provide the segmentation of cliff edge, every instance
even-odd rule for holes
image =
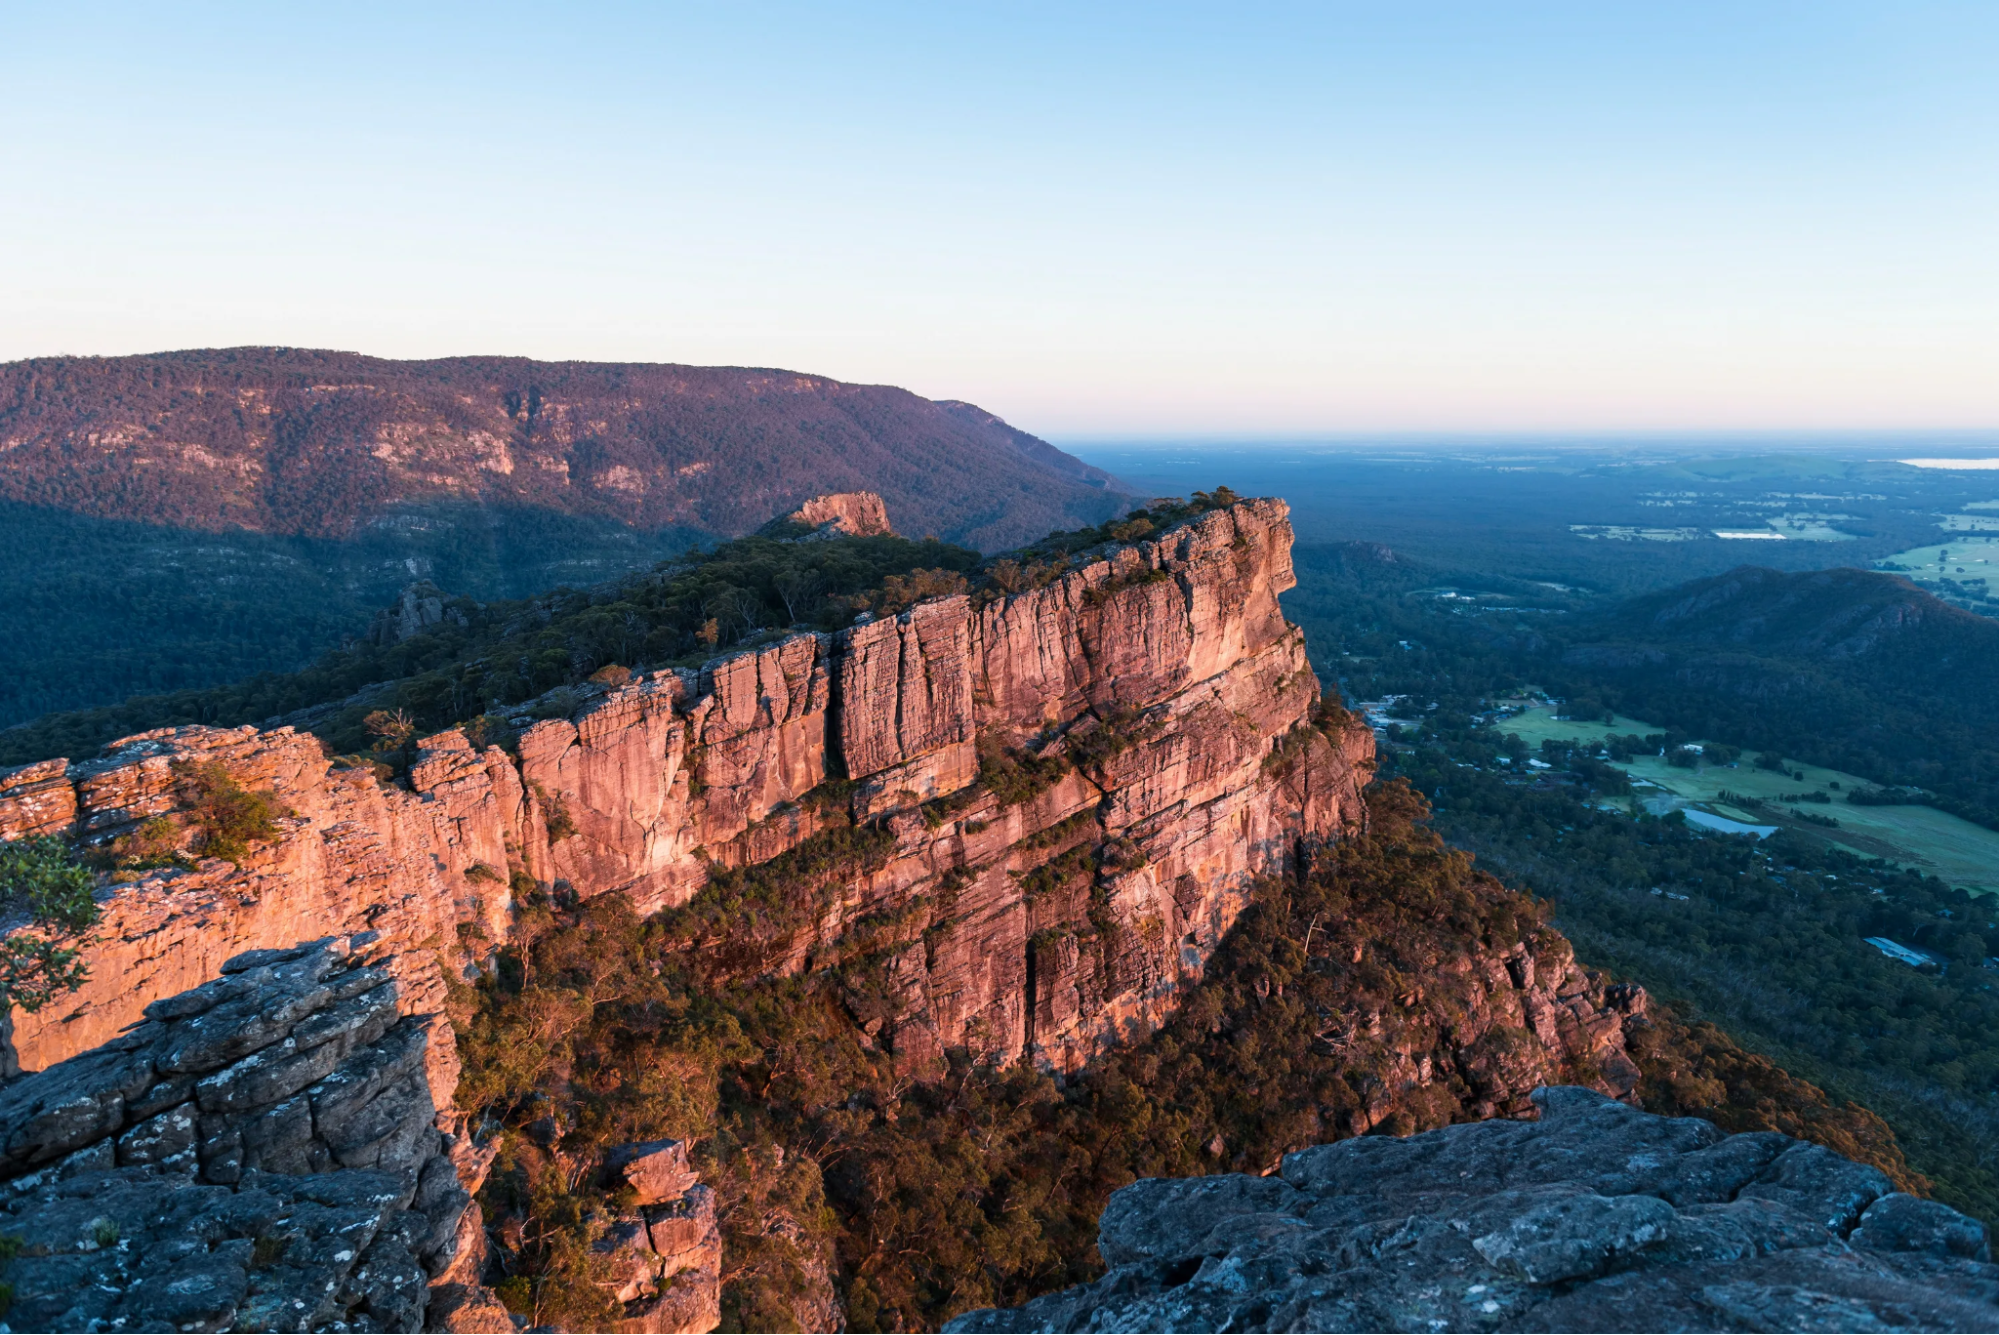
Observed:
[[[466,971],[507,939],[518,886],[554,886],[580,899],[623,892],[644,914],[687,904],[711,885],[711,945],[736,973],[803,972],[863,922],[895,916],[893,970],[903,1018],[882,1041],[923,1069],[955,1045],[1072,1070],[1133,1023],[1155,1023],[1233,922],[1256,875],[1289,867],[1361,821],[1373,739],[1361,726],[1316,727],[1320,688],[1276,596],[1291,585],[1291,532],[1283,502],[1257,499],[1210,511],[1138,544],[1116,545],[1038,587],[936,598],[833,635],[799,634],[689,670],[660,670],[595,692],[569,715],[531,723],[512,753],[451,730],[423,739],[405,782],[388,782],[294,729],[175,727],[123,739],[94,761],[49,761],[0,773],[0,839],[65,832],[100,845],[177,816],[186,768],[212,764],[283,805],[279,837],[229,861],[157,868],[105,889],[84,988],[33,1015],[14,1014],[5,1060],[34,1071],[113,1039],[154,1001],[202,984],[234,955],[359,931],[373,931],[403,960],[438,957]],[[781,902],[754,912],[724,891],[731,872],[761,867]],[[402,1004],[411,1014],[441,1011],[441,982],[404,965]]]
[[[1357,1137],[1285,1156],[1279,1176],[1229,1175],[1139,1182],[1115,1194],[1102,1216],[1098,1246],[1111,1271],[1097,1281],[1009,1309],[972,1311],[944,1326],[948,1332],[1234,1330],[1253,1331],[1545,1331],[1990,1330],[1999,1327],[1999,1277],[1983,1225],[1940,1204],[1895,1192],[1881,1172],[1774,1132],[1725,1135],[1705,1120],[1651,1116],[1582,1088],[1537,1089],[1538,1121],[1480,1121],[1406,1137]]]

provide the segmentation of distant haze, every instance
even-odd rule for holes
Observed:
[[[1999,6],[1974,4],[1446,3],[1225,6],[857,5],[14,6],[0,96],[0,359],[256,344],[339,348],[396,358],[460,354],[774,367],[974,402],[1039,436],[1414,429],[1946,428],[1999,426],[1999,79]]]

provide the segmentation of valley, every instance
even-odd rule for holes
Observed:
[[[1982,894],[1999,894],[1999,833],[1923,804],[1855,805],[1845,795],[1873,790],[1875,786],[1851,773],[1786,760],[1784,772],[1762,769],[1746,759],[1724,765],[1675,766],[1654,753],[1621,759],[1602,754],[1601,758],[1630,777],[1635,792],[1625,801],[1658,816],[1673,810],[1704,811],[1761,829],[1782,828],[1799,838],[1822,841],[1861,856],[1879,858],[1938,877],[1947,884]],[[1560,706],[1541,704],[1508,716],[1496,726],[1503,734],[1522,738],[1536,755],[1545,741],[1579,745],[1594,753],[1611,735],[1665,736],[1663,727],[1620,716],[1607,724],[1578,722],[1558,715]],[[1725,740],[1695,737],[1692,744]]]

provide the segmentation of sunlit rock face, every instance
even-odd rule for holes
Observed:
[[[807,525],[819,530],[855,536],[884,535],[892,532],[883,498],[870,490],[814,496],[785,518],[791,522]]]
[[[1099,1280],[1010,1309],[969,1312],[944,1328],[956,1332],[1226,1330],[1259,1331],[1438,1331],[1991,1330],[1999,1327],[1999,1277],[1982,1224],[1939,1204],[1894,1192],[1881,1172],[1772,1131],[1726,1136],[1705,1120],[1651,1116],[1589,1090],[1563,1086],[1535,1091],[1539,1120],[1466,1123],[1413,1136],[1355,1138],[1285,1156],[1281,1174],[1142,1181],[1113,1195],[1100,1221],[1099,1250],[1112,1269]]]
[[[1361,820],[1373,740],[1364,728],[1312,727],[1320,688],[1276,596],[1293,583],[1286,506],[1256,499],[1217,510],[1031,587],[935,599],[833,635],[800,634],[690,670],[650,672],[526,729],[513,756],[451,730],[425,739],[405,784],[327,758],[316,738],[288,729],[178,727],[124,739],[91,761],[49,762],[0,775],[0,838],[70,828],[110,840],[173,808],[175,762],[219,760],[245,786],[272,790],[292,814],[242,861],[154,871],[108,889],[85,988],[36,1014],[14,1016],[9,1060],[34,1071],[115,1038],[150,1002],[202,984],[236,954],[370,930],[402,961],[440,958],[463,969],[507,940],[518,873],[587,897],[619,891],[647,913],[688,904],[719,869],[765,865],[828,831],[866,829],[869,855],[816,877],[799,874],[782,924],[752,942],[722,921],[708,944],[749,972],[814,968],[865,928],[883,980],[863,1022],[872,1037],[920,1072],[954,1046],[1068,1069],[1167,1013],[1241,910],[1254,877],[1287,870]],[[981,781],[981,755],[1020,747],[1065,771],[1027,792]],[[399,962],[400,1008],[418,1016],[442,1008],[439,975]]]

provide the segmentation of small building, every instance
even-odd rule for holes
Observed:
[[[1930,964],[1941,964],[1936,958],[1926,953],[1900,944],[1888,938],[1870,937],[1864,939],[1867,944],[1871,945],[1887,957],[1917,968]]]

